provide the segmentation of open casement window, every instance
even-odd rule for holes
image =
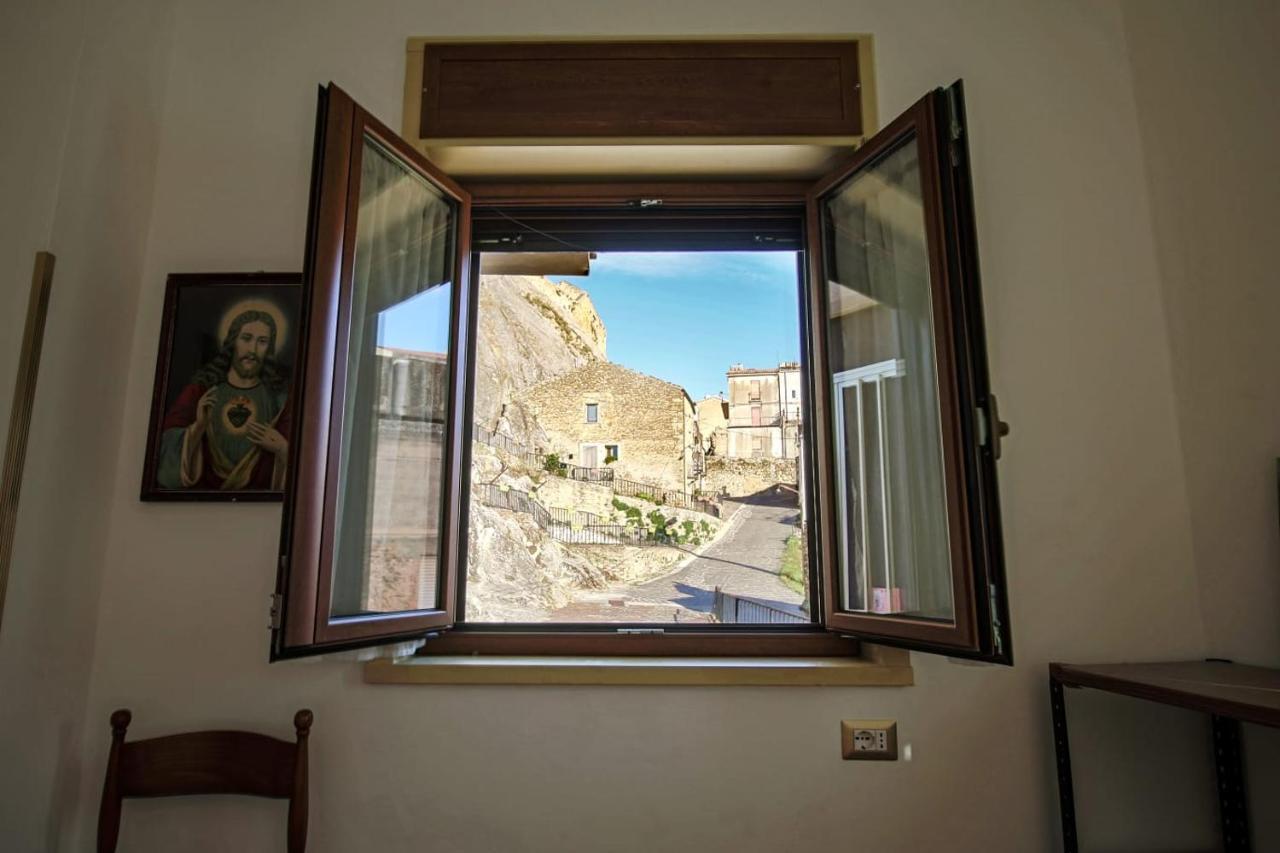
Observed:
[[[962,97],[959,83],[929,94],[866,143],[850,163],[819,181],[808,195],[810,317],[817,368],[812,375],[812,418],[820,424],[815,470],[824,589],[824,624],[828,629],[917,649],[1005,663],[1011,662],[994,464],[1002,431],[988,387]]]
[[[422,635],[453,623],[461,515],[459,463],[468,287],[470,196],[335,86],[321,90],[304,279],[307,295],[301,409],[290,470],[297,472],[286,490],[280,569],[273,618],[273,657],[289,657]],[[396,360],[394,344],[411,339],[416,358]]]
[[[736,240],[801,247],[803,375],[808,386],[799,466],[809,507],[811,624],[636,627],[511,624],[492,628],[466,622],[464,606],[470,417],[480,255],[471,253],[471,196],[332,84],[321,93],[305,268],[305,357],[291,455],[273,625],[273,659],[372,645],[449,631],[428,645],[445,653],[632,655],[848,655],[852,636],[923,651],[1011,663],[995,473],[1001,429],[988,388],[962,98],[958,85],[930,94],[866,143],[847,164],[804,192],[804,185],[607,184],[571,187],[532,184],[474,189],[541,215],[520,252],[563,251],[567,233],[579,249],[662,251],[737,247]],[[502,245],[501,234],[487,236],[484,212],[476,214],[477,245]],[[676,193],[673,203],[651,210],[634,200],[660,197],[659,186]],[[590,443],[596,466],[619,453]],[[498,209],[491,218],[508,230],[516,220]],[[574,419],[593,421],[592,403]],[[768,455],[758,443],[743,452]]]

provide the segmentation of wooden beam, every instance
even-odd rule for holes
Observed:
[[[55,261],[54,254],[42,251],[36,254],[10,419],[3,464],[0,468],[0,626],[2,626],[5,600],[16,530],[18,504],[45,326]]]
[[[481,275],[553,275],[586,276],[590,270],[590,261],[594,253],[588,252],[486,252],[481,255]]]

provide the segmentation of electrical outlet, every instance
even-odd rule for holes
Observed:
[[[867,760],[898,760],[896,721],[881,719],[879,720],[844,720],[841,724],[842,755],[844,759]]]

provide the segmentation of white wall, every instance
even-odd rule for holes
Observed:
[[[0,18],[0,114],[5,115],[0,143],[0,423],[7,427],[34,251],[47,248],[58,256],[36,396],[6,609],[0,632],[0,763],[0,848],[17,851],[57,849],[67,843],[82,772],[84,717],[119,442],[121,417],[130,380],[128,368],[150,211],[168,47],[169,12],[145,0],[5,2]],[[100,779],[100,764],[86,771]]]
[[[552,0],[537,4],[432,1],[251,3],[179,5],[131,354],[102,351],[111,394],[125,393],[111,491],[85,521],[110,524],[85,732],[84,768],[74,850],[89,847],[111,709],[131,706],[136,737],[177,729],[236,726],[286,733],[293,709],[313,707],[312,850],[419,850],[429,838],[439,850],[650,850],[687,844],[713,850],[813,849],[855,830],[858,849],[1046,850],[1056,847],[1057,813],[1045,680],[1047,661],[1196,657],[1206,651],[1171,357],[1122,10],[1109,4],[797,2],[635,3]],[[888,119],[933,86],[966,78],[993,381],[1014,430],[1000,471],[1018,666],[999,670],[916,656],[918,686],[905,689],[390,688],[363,685],[358,666],[336,663],[267,664],[266,604],[273,580],[279,510],[261,505],[144,505],[136,501],[164,279],[168,272],[300,268],[316,85],[333,78],[391,126],[399,124],[404,38],[410,35],[661,34],[874,32],[881,115]],[[1193,842],[1210,831],[1212,808],[1202,720],[1180,712],[1141,714],[1132,702],[1072,693],[1084,839],[1093,848]],[[284,811],[277,803],[220,801],[129,803],[122,847],[141,850],[266,849],[280,838]],[[852,716],[896,716],[914,761],[868,765],[838,760],[837,721]],[[32,502],[26,529],[44,543],[66,516],[48,503]],[[78,385],[68,374],[49,381],[54,393],[72,397]],[[31,590],[14,590],[23,609],[47,603]],[[115,448],[113,426],[92,440]],[[43,645],[34,635],[20,648],[35,655]],[[124,233],[140,238],[144,227],[129,219]],[[123,204],[136,192],[120,187],[111,198]],[[65,338],[50,345],[69,354],[78,350]],[[87,440],[77,420],[66,433]]]
[[[1277,458],[1280,454],[1280,376],[1276,369],[1280,290],[1273,248],[1280,200],[1280,168],[1274,163],[1280,120],[1274,85],[1280,77],[1280,6],[1269,2],[1234,2],[1213,8],[1183,1],[1130,3],[1126,9],[1140,127],[1147,154],[1147,171],[1160,273],[1164,281],[1179,423],[1192,512],[1192,533],[1212,654],[1267,666],[1280,666],[1280,511],[1277,507]]]
[[[1277,458],[1280,454],[1280,376],[1275,368],[1280,301],[1274,246],[1280,207],[1280,171],[1274,159],[1280,132],[1280,105],[1275,98],[1275,82],[1280,79],[1280,6],[1271,2],[1195,3],[1139,0],[1125,5],[1124,20],[1129,42],[1160,274],[1163,281],[1182,451],[1188,486],[1190,520],[1209,654],[1257,665],[1280,667],[1280,510],[1277,506]],[[1280,797],[1280,731],[1246,727],[1247,759],[1258,839],[1280,845],[1280,811],[1260,805]]]

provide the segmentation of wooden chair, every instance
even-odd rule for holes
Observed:
[[[303,853],[306,844],[308,799],[307,742],[314,714],[306,708],[295,713],[296,743],[291,743],[261,734],[237,731],[205,731],[185,733],[125,743],[126,732],[131,720],[131,712],[124,708],[111,714],[112,742],[102,796],[98,826],[98,853],[111,853],[116,850],[123,798],[235,793],[289,800],[287,853]]]

